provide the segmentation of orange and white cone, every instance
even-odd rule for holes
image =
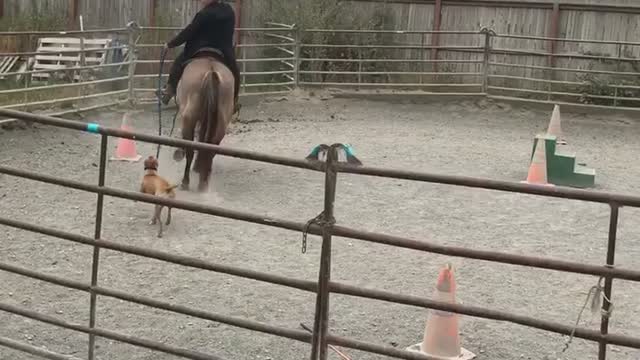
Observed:
[[[122,161],[137,162],[143,157],[137,153],[136,145],[135,141],[131,139],[120,138],[119,137],[115,156],[110,159],[112,161]],[[124,131],[132,132],[132,127],[130,126],[132,113],[128,112],[123,115],[122,123],[120,129]]]
[[[538,138],[535,148],[533,159],[530,165],[527,178],[524,183],[537,185],[554,186],[554,185],[548,183],[547,171],[546,150],[546,144],[544,139]]]
[[[421,344],[417,344],[407,349],[407,350],[420,353],[429,356],[440,359],[454,360],[469,360],[475,358],[476,355],[461,347],[459,333],[458,314],[437,310],[433,310],[427,320],[423,340]],[[452,267],[448,264],[439,274],[434,300],[436,301],[454,304],[456,303],[455,295],[456,287]]]
[[[562,145],[566,145],[567,143],[563,135],[561,124],[561,120],[560,109],[558,105],[555,105],[547,131],[547,134],[557,137],[557,144]]]

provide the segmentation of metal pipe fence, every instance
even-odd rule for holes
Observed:
[[[494,33],[488,29],[477,31],[434,31],[341,29],[301,29],[294,25],[269,23],[264,27],[242,28],[237,30],[242,39],[237,48],[242,80],[242,95],[265,95],[286,94],[297,87],[331,87],[357,91],[386,88],[393,92],[408,90],[431,95],[479,95],[497,99],[635,109],[640,105],[640,42],[559,38]],[[0,89],[0,107],[30,111],[71,102],[83,102],[75,111],[81,112],[115,104],[155,102],[160,49],[163,41],[180,28],[174,27],[138,27],[132,24],[126,28],[60,32],[0,32],[0,36],[17,36],[31,39],[35,36],[72,36],[82,39],[105,35],[119,40],[124,45],[112,46],[100,51],[127,51],[129,58],[113,63],[87,66],[83,61],[85,54],[97,51],[91,44],[79,50],[58,49],[60,53],[74,53],[82,63],[61,69],[20,70],[2,74],[5,83],[15,77],[18,86]],[[84,74],[80,80],[49,84],[34,84],[30,79],[36,74]],[[2,53],[0,56],[17,56],[28,58],[39,53],[32,51]],[[99,75],[97,79],[87,79],[87,72]],[[173,59],[167,59],[165,74]]]
[[[94,110],[126,103],[136,104],[155,101],[160,50],[163,44],[145,43],[145,37],[162,32],[162,40],[180,28],[170,27],[139,27],[132,23],[128,28],[122,28],[76,31],[0,32],[0,36],[17,37],[34,44],[37,36],[61,36],[81,39],[79,49],[57,48],[52,54],[59,57],[66,64],[64,68],[56,67],[33,70],[24,69],[0,74],[0,89],[0,108],[32,111],[43,110],[47,113],[57,115]],[[263,28],[238,28],[238,34],[257,40],[252,43],[244,43],[237,46],[243,57],[238,62],[250,70],[242,71],[244,94],[266,95],[287,93],[293,90],[295,69],[294,50],[297,44],[291,34],[296,29],[280,24],[273,24]],[[98,51],[111,54],[115,51],[126,52],[128,56],[123,60],[96,65],[86,65],[85,56]],[[100,48],[90,44],[84,45],[84,39],[98,36],[109,37],[125,45]],[[0,52],[0,57],[18,57],[25,60],[49,53],[33,51]],[[72,111],[59,112],[47,108],[69,103],[83,103]],[[33,82],[34,75],[46,74],[49,80],[45,82]],[[88,80],[86,72],[91,72],[97,79]],[[15,119],[4,119],[0,124],[15,121]],[[78,80],[73,77],[77,74],[84,75]],[[154,96],[145,98],[143,94],[150,94]],[[173,61],[168,60],[166,66]]]
[[[439,359],[382,345],[331,335],[329,327],[331,294],[339,294],[461,314],[517,324],[558,334],[571,336],[599,343],[599,359],[606,359],[608,344],[640,349],[640,337],[609,333],[608,321],[613,279],[640,282],[640,271],[615,266],[614,259],[619,211],[620,207],[640,207],[640,197],[628,195],[556,187],[551,188],[504,181],[355,166],[338,162],[337,146],[331,146],[326,162],[314,162],[146,134],[11,110],[0,109],[0,115],[57,127],[92,133],[100,137],[99,179],[96,185],[61,178],[21,169],[0,165],[0,174],[98,194],[94,237],[88,237],[0,216],[0,225],[23,230],[93,247],[92,276],[90,284],[45,274],[0,261],[0,270],[91,294],[89,325],[71,324],[62,320],[1,302],[0,310],[89,335],[89,359],[94,359],[95,337],[102,337],[190,359],[221,359],[216,356],[133,337],[97,327],[95,310],[100,296],[108,297],[301,342],[311,344],[311,360],[326,359],[329,346],[334,345],[402,359],[429,360]],[[441,245],[428,241],[365,231],[339,225],[333,215],[337,177],[339,173],[407,180],[609,204],[611,208],[607,257],[602,266],[546,258]],[[421,297],[355,286],[331,280],[331,246],[335,236],[425,252],[527,267],[594,276],[605,280],[601,327],[599,331],[482,307],[441,302]],[[106,155],[110,136],[170,146],[210,151],[222,155],[325,173],[325,202],[320,222],[310,224],[303,220],[289,220],[191,202],[167,199],[105,186],[104,180],[107,169]],[[232,266],[111,241],[101,236],[101,215],[105,196],[163,205],[198,213],[322,236],[321,257],[318,282],[299,279]],[[314,326],[311,333],[170,303],[101,286],[98,281],[100,265],[98,259],[101,248],[198,269],[216,272],[314,293],[317,297]],[[62,355],[0,337],[0,344],[49,359],[63,359]]]
[[[302,37],[307,39],[319,34],[329,40],[323,43],[301,41],[300,72],[302,78],[300,84],[304,86],[339,87],[348,89],[387,88],[421,91],[433,95],[443,94],[463,96],[477,94],[499,99],[524,100],[541,103],[574,104],[631,109],[637,108],[640,104],[640,42],[558,38],[504,34],[497,34],[489,29],[478,31],[413,31],[309,29],[302,31]],[[541,51],[550,44],[562,44],[549,51]],[[432,41],[437,35],[438,43]]]
[[[295,88],[295,51],[297,44],[295,36],[296,30],[294,26],[272,23],[267,23],[268,27],[256,28],[240,28],[236,30],[240,37],[251,41],[243,41],[236,46],[236,51],[242,79],[241,90],[241,95],[264,95],[287,94]],[[137,48],[149,50],[138,59],[137,63],[147,65],[144,70],[138,71],[134,77],[135,84],[134,86],[136,101],[142,103],[155,102],[155,96],[149,97],[143,96],[155,93],[160,62],[159,57],[159,51],[165,44],[156,42],[159,40],[163,41],[182,28],[176,27],[141,27],[141,36],[146,37],[153,42],[138,43]],[[166,65],[170,64],[173,60],[168,58]],[[168,73],[168,67],[164,67],[164,74]]]
[[[329,332],[330,294],[341,294],[507,322],[564,335],[569,335],[599,343],[599,359],[605,359],[608,344],[640,349],[640,338],[609,333],[609,300],[604,301],[600,331],[473,306],[442,303],[419,297],[353,286],[331,280],[331,246],[335,236],[430,253],[593,276],[603,278],[605,299],[611,299],[613,278],[640,282],[640,271],[614,266],[619,207],[640,207],[640,197],[582,190],[540,187],[502,181],[353,166],[338,163],[336,149],[331,147],[327,162],[319,163],[108,128],[98,127],[97,133],[101,136],[100,175],[96,186],[0,165],[0,173],[98,194],[94,238],[86,237],[0,217],[0,224],[94,247],[91,283],[80,283],[0,262],[0,270],[90,293],[89,325],[74,324],[0,302],[0,310],[89,334],[88,359],[94,360],[95,337],[102,337],[191,359],[221,359],[215,356],[136,338],[96,327],[96,305],[100,295],[311,344],[311,360],[326,359],[329,344],[405,359],[434,359],[386,346],[334,336]],[[243,41],[238,47],[245,95],[285,94],[299,86],[343,87],[349,89],[389,88],[419,90],[425,93],[467,96],[475,94],[501,99],[521,99],[537,102],[584,103],[610,107],[633,108],[640,99],[640,84],[627,83],[640,75],[634,67],[639,60],[633,56],[640,43],[495,34],[490,31],[409,31],[301,29],[286,24],[268,24],[268,27],[239,29],[240,34],[256,42]],[[409,180],[609,204],[611,208],[607,258],[602,266],[543,258],[439,245],[432,242],[364,231],[337,225],[333,216],[336,178],[341,173]],[[306,221],[292,221],[182,201],[163,199],[104,186],[108,137],[121,137],[170,146],[206,150],[222,155],[321,172],[325,173],[325,202],[321,224],[306,225]],[[117,243],[101,238],[101,215],[104,196],[134,200],[299,232],[305,231],[323,237],[318,282],[285,277]],[[317,305],[312,333],[295,330],[172,304],[103,287],[98,284],[100,248],[316,293]],[[142,97],[156,88],[160,32],[172,32],[179,28],[155,27],[129,28],[79,32],[22,32],[0,33],[7,36],[68,35],[81,36],[102,33],[121,36],[126,45],[112,48],[128,50],[130,59],[111,64],[69,67],[63,71],[79,71],[120,67],[126,72],[101,79],[30,87],[29,75],[41,73],[55,73],[61,70],[36,70],[7,73],[3,77],[24,76],[24,88],[0,90],[0,96],[23,96],[0,108],[1,116],[81,131],[88,131],[88,124],[10,110],[18,108],[28,110],[64,103],[106,98],[111,99],[77,109],[54,112],[55,116],[130,102],[135,104],[155,100]],[[528,49],[532,42],[609,46],[615,54],[595,54],[567,45],[565,52],[559,53]],[[1,337],[0,345],[49,359],[70,359],[66,356]],[[78,92],[44,99],[28,99],[30,93],[68,88]],[[88,87],[113,83],[123,83],[115,89],[79,92]],[[313,40],[318,33],[322,36],[339,34],[326,43]],[[426,40],[438,34],[440,44],[433,46]],[[452,37],[460,43],[445,45],[447,37]],[[96,49],[80,49],[80,58]],[[33,52],[0,54],[30,56]],[[598,77],[609,79],[603,83]]]

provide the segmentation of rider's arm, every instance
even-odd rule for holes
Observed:
[[[202,13],[197,13],[192,22],[184,29],[173,39],[166,44],[170,48],[178,47],[188,41],[193,39],[200,29],[202,29],[202,25],[206,23],[208,20],[206,15]]]

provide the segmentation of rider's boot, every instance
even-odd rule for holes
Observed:
[[[169,101],[175,96],[175,92],[172,87],[168,84],[167,83],[157,94],[157,95],[161,100],[161,101],[164,105],[168,105]]]

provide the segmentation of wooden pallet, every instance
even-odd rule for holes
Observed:
[[[32,70],[57,70],[64,71],[68,68],[81,66],[81,48],[80,39],[76,38],[40,38],[38,41],[37,55],[35,55],[35,62]],[[105,63],[109,51],[105,49],[111,46],[112,39],[84,39],[84,46],[86,50],[93,50],[85,53],[85,66],[101,65]],[[50,79],[53,73],[37,73],[32,75],[33,81],[44,81]],[[80,81],[80,73],[75,71],[72,78],[76,81]],[[72,53],[76,51],[79,53]]]
[[[17,56],[7,56],[5,57],[0,57],[0,79],[4,79],[5,78],[1,75],[11,72],[12,68],[15,66],[19,59],[19,57]]]

